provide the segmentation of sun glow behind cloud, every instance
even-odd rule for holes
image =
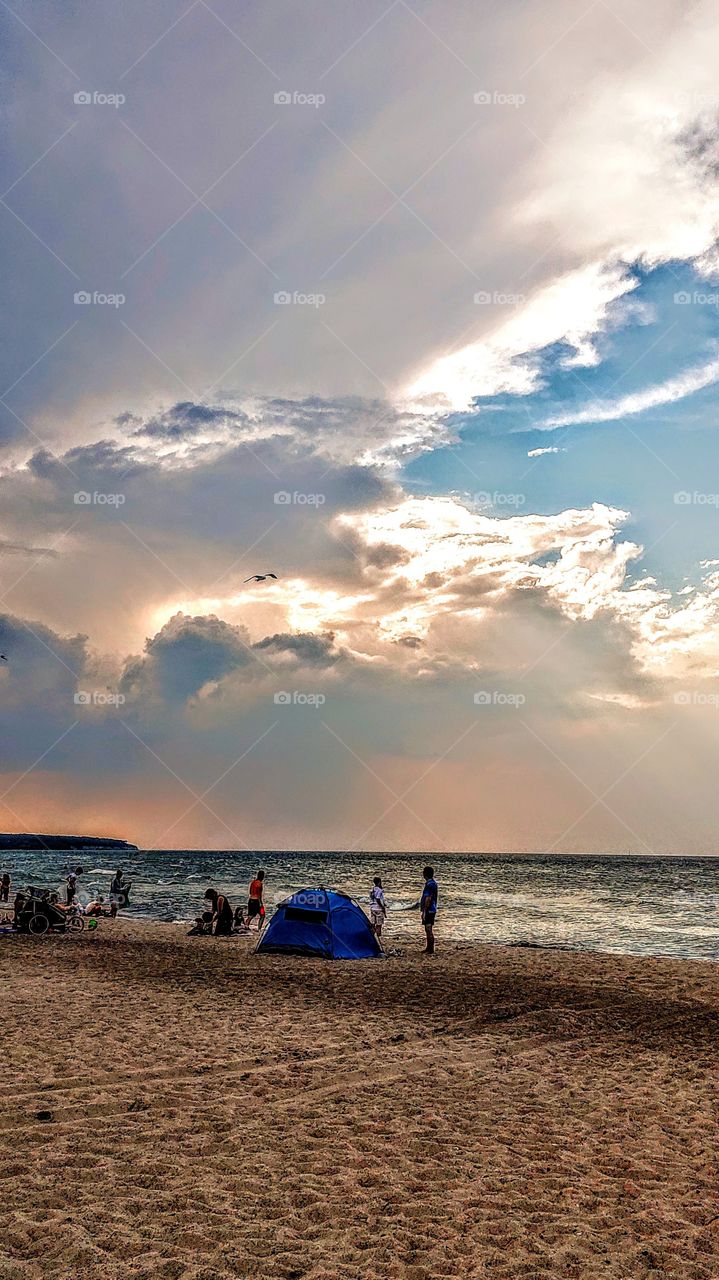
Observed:
[[[3,637],[13,661],[0,675],[11,784],[79,717],[29,801],[67,795],[56,822],[123,814],[121,787],[138,834],[178,810],[163,786],[209,787],[247,749],[221,810],[258,842],[323,844],[353,839],[386,799],[371,772],[404,788],[431,768],[422,819],[459,844],[538,847],[558,837],[583,808],[560,761],[566,756],[590,786],[613,785],[613,762],[650,754],[645,787],[625,797],[632,827],[668,840],[665,798],[686,760],[701,777],[715,732],[709,695],[719,672],[719,580],[713,562],[713,443],[689,438],[714,424],[718,338],[713,304],[675,307],[671,297],[692,271],[710,281],[717,270],[716,11],[711,3],[577,10],[571,3],[475,10],[430,3],[423,24],[404,5],[366,15],[330,5],[309,41],[297,42],[292,6],[276,11],[278,49],[269,51],[266,9],[244,5],[242,37],[306,86],[325,75],[326,111],[275,107],[268,70],[238,46],[243,72],[235,75],[224,32],[202,6],[158,43],[154,12],[131,1],[132,22],[110,25],[104,0],[76,22],[41,13],[43,38],[71,64],[106,49],[110,28],[128,68],[145,42],[121,123],[84,107],[59,145],[44,130],[57,105],[52,74],[41,86],[23,43],[14,48],[19,145],[5,184],[18,204],[7,225],[8,288],[20,301],[0,353],[10,397],[3,423],[12,459],[1,473]],[[129,274],[122,316],[74,305],[60,254],[79,273]],[[323,694],[333,739],[315,718],[276,709],[277,689]],[[526,90],[526,110],[475,103],[476,84],[501,75],[505,88]],[[199,191],[212,188],[211,206],[178,219],[174,173]],[[699,840],[714,820],[713,779],[682,822]],[[124,724],[105,704],[75,704],[77,689],[122,688]],[[228,841],[228,830],[196,813],[176,839]],[[411,848],[428,834],[405,813],[388,826],[388,843]],[[472,488],[507,490],[514,506],[459,500],[472,475]],[[28,230],[53,189],[49,252]],[[604,848],[608,833],[594,810],[578,844]],[[651,754],[678,710],[693,729]],[[476,692],[523,694],[525,704],[474,703]],[[321,306],[277,304],[297,290],[323,294]],[[122,496],[122,506],[74,502],[77,493]],[[127,201],[117,201],[106,174],[122,172]],[[271,566],[280,579],[255,586],[243,579]],[[678,508],[672,493],[697,485],[698,499]],[[658,409],[681,428],[670,445]]]
[[[455,629],[466,625],[469,644],[505,615],[508,631],[519,625],[521,595],[545,603],[568,621],[586,622],[609,617],[625,628],[629,649],[640,668],[667,683],[703,669],[703,678],[712,678],[719,669],[716,623],[719,618],[719,575],[709,573],[690,599],[659,587],[650,580],[627,581],[628,568],[642,557],[642,547],[620,535],[628,513],[596,504],[589,510],[568,510],[551,517],[534,515],[499,518],[480,515],[453,498],[407,498],[393,506],[356,514],[340,513],[333,521],[341,540],[351,538],[361,590],[340,590],[317,579],[290,577],[274,584],[252,584],[224,595],[171,598],[154,612],[152,622],[157,632],[178,614],[194,617],[214,615],[233,625],[242,623],[254,643],[273,632],[327,634],[359,660],[404,668],[422,646],[422,658],[443,653],[448,623]]]
[[[564,342],[568,348],[567,361],[580,366],[592,366],[598,358],[593,339],[605,326],[609,306],[632,291],[637,283],[625,267],[598,262],[573,272],[539,290],[534,296],[509,295],[509,303],[502,302],[504,294],[488,294],[485,308],[498,318],[482,339],[434,362],[408,387],[405,394],[410,403],[442,403],[452,410],[466,409],[475,397],[488,397],[504,392],[523,397],[538,387],[541,377],[535,355],[553,343]]]

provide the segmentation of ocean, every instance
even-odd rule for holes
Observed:
[[[660,955],[719,960],[719,858],[569,855],[436,854],[431,859],[441,891],[436,933],[439,940],[545,946],[640,955]],[[0,871],[10,871],[14,889],[32,884],[60,888],[70,867],[83,865],[80,899],[108,893],[111,876],[118,864],[133,883],[129,906],[122,913],[134,918],[189,922],[202,910],[204,891],[209,885],[224,891],[234,905],[246,901],[248,883],[259,866],[265,868],[267,910],[295,890],[322,885],[347,891],[365,905],[374,874],[381,874],[390,912],[383,936],[387,947],[421,944],[419,916],[413,906],[420,896],[425,855],[356,853],[152,851],[114,856],[106,851],[76,854],[19,850],[0,853]]]

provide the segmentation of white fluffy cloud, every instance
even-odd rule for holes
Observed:
[[[441,405],[458,410],[469,406],[473,398],[509,392],[516,395],[527,395],[542,383],[536,354],[552,343],[564,342],[570,350],[566,361],[587,366],[596,363],[597,356],[592,339],[607,327],[609,306],[636,288],[636,281],[625,267],[599,263],[575,270],[540,288],[533,296],[506,304],[489,305],[498,317],[487,335],[482,339],[432,363],[406,391],[409,402]],[[503,314],[508,308],[512,314],[506,319]]]

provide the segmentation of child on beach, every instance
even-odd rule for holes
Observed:
[[[425,883],[420,902],[421,916],[426,936],[426,945],[423,954],[434,955],[435,943],[433,929],[436,916],[438,897],[438,886],[434,876],[434,868],[427,865],[423,870]]]
[[[196,936],[209,934],[211,933],[213,914],[211,910],[206,910],[196,917],[193,927],[189,930],[187,936]]]
[[[82,874],[83,870],[82,866],[77,866],[74,871],[69,873],[66,880],[66,906],[72,905],[78,889],[78,877]]]
[[[385,898],[381,881],[381,877],[375,875],[372,888],[370,891],[370,917],[373,930],[378,939],[381,940],[382,927],[387,915],[386,909]]]

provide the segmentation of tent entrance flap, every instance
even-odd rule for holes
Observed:
[[[326,923],[328,918],[328,913],[324,911],[313,910],[305,908],[287,907],[285,910],[285,919],[291,921],[304,922],[313,924]]]

